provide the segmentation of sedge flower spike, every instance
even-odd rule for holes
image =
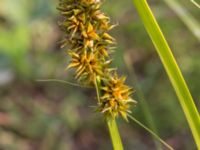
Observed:
[[[114,38],[108,33],[115,25],[110,23],[110,18],[101,11],[100,8],[102,4],[102,0],[60,0],[58,8],[62,16],[59,24],[65,35],[65,37],[62,42],[62,47],[67,47],[68,51],[68,55],[71,56],[71,60],[67,68],[68,69],[72,68],[75,69],[75,77],[80,83],[89,84],[95,86],[98,78],[98,85],[100,93],[99,101],[97,105],[99,111],[107,118],[114,118],[120,115],[127,120],[127,114],[130,113],[130,107],[131,103],[137,103],[130,96],[132,93],[132,89],[128,86],[124,84],[125,80],[125,77],[118,77],[115,69],[108,67],[112,61],[110,55],[113,50],[113,45],[117,43]]]
[[[105,114],[105,116],[110,117],[114,118],[120,114],[124,119],[128,120],[127,117],[127,113],[130,113],[129,106],[130,108],[130,103],[136,103],[136,101],[132,99],[131,99],[130,95],[132,94],[133,90],[128,86],[124,84],[126,78],[124,77],[118,78],[116,74],[106,79],[104,79],[103,82],[101,89],[102,91],[101,101],[99,106],[99,110]]]

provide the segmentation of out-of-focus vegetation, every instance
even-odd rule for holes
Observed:
[[[59,49],[59,42],[62,36],[57,25],[58,17],[58,13],[56,9],[57,0],[37,0],[33,1],[21,0],[1,0],[0,3],[0,149],[7,150],[34,150],[36,149],[47,150],[53,149],[58,150],[91,150],[95,149],[104,150],[112,148],[107,129],[100,116],[96,114],[91,106],[95,105],[95,91],[90,89],[75,87],[54,82],[36,82],[37,79],[47,79],[54,78],[61,79],[73,82],[73,73],[64,70],[69,59],[65,55],[65,50]],[[111,0],[107,0],[104,5],[104,9],[111,17],[113,22],[120,24],[111,32],[117,39],[119,45],[114,55],[114,66],[119,66],[119,72],[127,74],[129,82],[127,83],[134,85],[130,80],[135,76],[150,110],[159,135],[176,149],[185,150],[194,150],[195,146],[189,129],[182,111],[174,92],[151,42],[144,28],[133,7],[131,1]],[[200,68],[200,52],[199,50],[200,44],[198,40],[176,14],[163,1],[157,0],[149,0],[151,6],[176,57],[193,96],[198,107],[200,110]],[[143,150],[155,149],[154,143],[150,135],[133,122],[127,123],[120,120],[120,129],[124,144],[125,149],[138,149]],[[200,19],[200,10],[189,1],[180,0],[181,5],[190,12],[198,22]],[[136,92],[133,96],[138,102],[137,107],[133,108],[133,115],[146,124],[148,124],[145,119],[141,104]],[[130,73],[125,62],[135,70],[135,74]],[[124,58],[130,60],[124,62]]]

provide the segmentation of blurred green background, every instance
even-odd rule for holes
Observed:
[[[59,49],[59,41],[63,38],[57,23],[60,17],[56,8],[58,0],[0,0],[0,150],[110,150],[112,147],[106,125],[99,114],[96,114],[91,106],[96,105],[95,91],[91,89],[75,87],[60,83],[52,82],[37,82],[36,79],[60,79],[68,81],[75,82],[73,78],[73,71],[64,71],[69,59],[65,54],[65,50]],[[127,75],[129,85],[135,87],[137,91],[132,95],[138,102],[137,107],[133,108],[133,116],[148,126],[156,128],[157,134],[177,150],[196,150],[195,145],[189,128],[176,96],[155,50],[132,4],[131,0],[127,1],[117,0],[108,0],[104,3],[103,10],[110,15],[113,23],[120,24],[112,31],[112,35],[118,40],[118,48],[113,56],[114,60],[113,65],[119,67],[119,73]],[[148,0],[182,70],[198,108],[200,110],[200,42],[171,8],[162,0]],[[126,150],[156,150],[155,145],[153,140],[149,133],[133,122],[126,123],[125,121],[119,119],[119,126],[123,141]],[[197,21],[200,20],[200,10],[196,7],[188,0],[178,0],[184,10],[187,10]],[[149,117],[154,121],[149,122]],[[200,33],[200,27],[196,32]]]

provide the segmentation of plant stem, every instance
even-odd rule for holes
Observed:
[[[114,150],[123,150],[123,147],[120,135],[118,129],[117,124],[115,120],[116,119],[108,119],[106,120],[108,125],[110,135],[112,142],[112,143]],[[97,76],[94,82],[97,96],[98,102],[99,104],[100,102],[100,86],[101,86],[100,81]]]
[[[191,0],[192,3],[199,8],[200,8],[200,5],[196,2],[194,1],[196,0]]]
[[[185,81],[179,68],[173,55],[157,22],[153,14],[152,13],[150,8],[146,0],[133,0],[133,1],[138,12],[153,43],[156,48],[156,49],[163,64],[171,82],[177,95],[179,99],[179,101],[185,114],[187,120],[191,130],[197,146],[199,150],[200,150],[200,118],[199,114],[192,97]]]
[[[114,120],[116,119],[109,119],[111,120],[107,120],[108,128],[109,128],[110,136],[111,137],[114,150],[123,150],[123,147],[119,133],[116,121]]]

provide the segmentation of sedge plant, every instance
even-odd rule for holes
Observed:
[[[187,85],[173,55],[171,50],[155,18],[146,0],[133,0],[133,2],[148,33],[157,51],[166,71],[177,95],[187,120],[198,149],[200,150],[200,118],[199,113],[194,102]]]
[[[110,54],[112,53],[115,40],[108,32],[115,26],[110,23],[110,18],[103,13],[100,9],[102,2],[98,0],[60,0],[58,8],[62,16],[62,18],[59,24],[61,28],[65,34],[65,37],[62,42],[62,47],[67,46],[68,50],[67,52],[70,57],[71,55],[71,60],[66,69],[75,68],[75,77],[80,84],[92,86],[96,89],[97,97],[97,105],[96,110],[102,113],[104,117],[107,122],[113,144],[114,149],[118,150],[122,150],[123,148],[121,140],[116,122],[116,117],[121,116],[126,120],[127,120],[128,115],[126,114],[130,113],[130,105],[137,102],[130,97],[133,91],[130,87],[124,84],[126,77],[119,77],[115,68],[110,68],[109,66],[111,62]]]
[[[111,54],[114,50],[114,46],[116,45],[116,41],[108,32],[116,26],[110,23],[110,18],[104,13],[101,10],[102,0],[59,0],[59,4],[58,9],[61,15],[61,19],[59,25],[65,36],[64,36],[61,47],[67,48],[67,54],[72,58],[67,67],[67,69],[73,68],[75,71],[75,78],[79,84],[79,85],[76,84],[54,79],[46,80],[47,81],[53,81],[65,83],[75,86],[83,86],[92,87],[96,89],[97,100],[96,111],[102,114],[107,123],[110,134],[112,140],[113,148],[116,150],[123,150],[123,147],[116,120],[120,115],[124,120],[128,121],[128,117],[131,121],[132,120],[138,124],[149,132],[162,143],[171,150],[174,150],[152,131],[132,116],[131,115],[130,107],[136,105],[137,102],[131,98],[131,94],[133,93],[133,89],[125,84],[126,77],[122,76],[122,77],[119,76],[116,68],[111,68],[110,65],[112,61]]]

